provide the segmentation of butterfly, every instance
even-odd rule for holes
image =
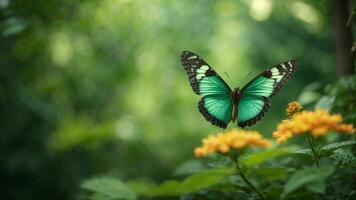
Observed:
[[[183,51],[181,55],[181,62],[188,76],[189,81],[192,88],[195,93],[201,96],[198,106],[199,110],[206,120],[217,126],[225,129],[230,122],[235,122],[237,119],[237,125],[242,128],[256,124],[263,117],[270,107],[270,99],[278,93],[286,82],[297,69],[299,65],[298,61],[294,60],[287,61],[265,70],[250,81],[242,88],[237,87],[232,90],[224,80],[217,74],[213,68],[209,66],[206,62],[197,55],[189,51]]]

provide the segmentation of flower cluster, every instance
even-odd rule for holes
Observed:
[[[206,138],[202,140],[203,146],[195,148],[195,155],[198,157],[202,157],[214,152],[227,153],[231,150],[234,149],[238,150],[248,146],[268,147],[271,146],[271,142],[268,140],[263,138],[259,132],[255,131],[249,131],[233,129],[233,130],[224,133],[220,133],[216,135],[211,135]]]
[[[286,111],[288,116],[290,116],[294,114],[303,110],[303,106],[298,102],[296,101],[291,102],[289,103],[287,108]]]
[[[273,137],[277,139],[277,143],[282,143],[291,137],[295,135],[301,135],[299,134],[309,133],[316,137],[324,135],[332,131],[343,133],[354,133],[355,130],[352,124],[342,124],[342,116],[339,114],[331,114],[325,110],[319,109],[314,111],[304,111],[293,114],[290,119],[284,120],[277,126],[277,130],[273,133]]]

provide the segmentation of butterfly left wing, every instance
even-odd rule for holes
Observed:
[[[218,126],[225,129],[230,121],[231,121],[232,116],[231,111],[232,113],[232,103],[230,97],[226,95],[209,95],[201,98],[198,104],[199,111],[200,111],[207,121],[209,121],[214,125]]]
[[[231,115],[232,103],[230,97],[231,89],[219,75],[215,71],[212,67],[211,67],[202,59],[197,55],[189,51],[184,51],[181,55],[181,61],[188,76],[190,84],[194,92],[202,97],[198,104],[199,110],[208,122],[209,121],[214,125],[216,125],[222,128],[226,128],[227,124],[231,121]]]
[[[252,80],[244,86],[241,90],[241,94],[238,106],[238,126],[242,127],[254,125],[256,123],[260,120],[268,110],[270,106],[270,98],[276,95],[291,76],[298,68],[299,64],[296,60],[291,60],[272,67],[266,70]]]
[[[190,84],[192,88],[195,93],[202,96],[215,95],[230,95],[231,89],[219,75],[215,71],[212,67],[211,67],[202,59],[197,55],[189,51],[183,51],[181,55],[181,62],[188,76]]]

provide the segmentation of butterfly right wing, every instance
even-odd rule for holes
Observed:
[[[230,96],[231,92],[231,89],[219,75],[202,59],[197,55],[189,51],[184,51],[181,55],[181,61],[188,76],[190,84],[194,92],[202,97],[198,104],[199,110],[205,118],[205,119],[209,121],[214,125],[216,125],[222,128],[226,128],[227,124],[231,121],[231,116],[232,104]]]
[[[238,126],[242,127],[254,125],[256,123],[263,117],[270,107],[270,99],[278,93],[288,80],[295,72],[298,68],[299,64],[297,60],[291,60],[274,66],[264,71],[253,79],[248,83],[241,89],[241,96],[238,107]]]

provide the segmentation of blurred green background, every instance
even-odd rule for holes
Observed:
[[[193,159],[193,148],[200,144],[201,138],[222,130],[212,126],[202,117],[197,108],[198,97],[192,91],[179,60],[181,51],[190,50],[200,55],[234,88],[250,71],[254,76],[267,67],[289,59],[298,58],[301,64],[299,70],[272,102],[272,108],[260,123],[250,129],[259,130],[269,139],[276,125],[284,116],[286,104],[297,99],[302,90],[311,83],[318,82],[322,86],[335,80],[335,60],[327,1],[297,0],[284,1],[270,0],[220,1],[206,0],[193,1],[137,0],[63,1],[55,0],[0,0],[0,123],[1,127],[0,142],[0,199],[77,199],[82,197],[78,189],[81,181],[95,175],[110,175],[125,179],[143,177],[159,182],[172,176],[174,169],[185,160]],[[224,71],[230,74],[232,82],[225,76]]]

